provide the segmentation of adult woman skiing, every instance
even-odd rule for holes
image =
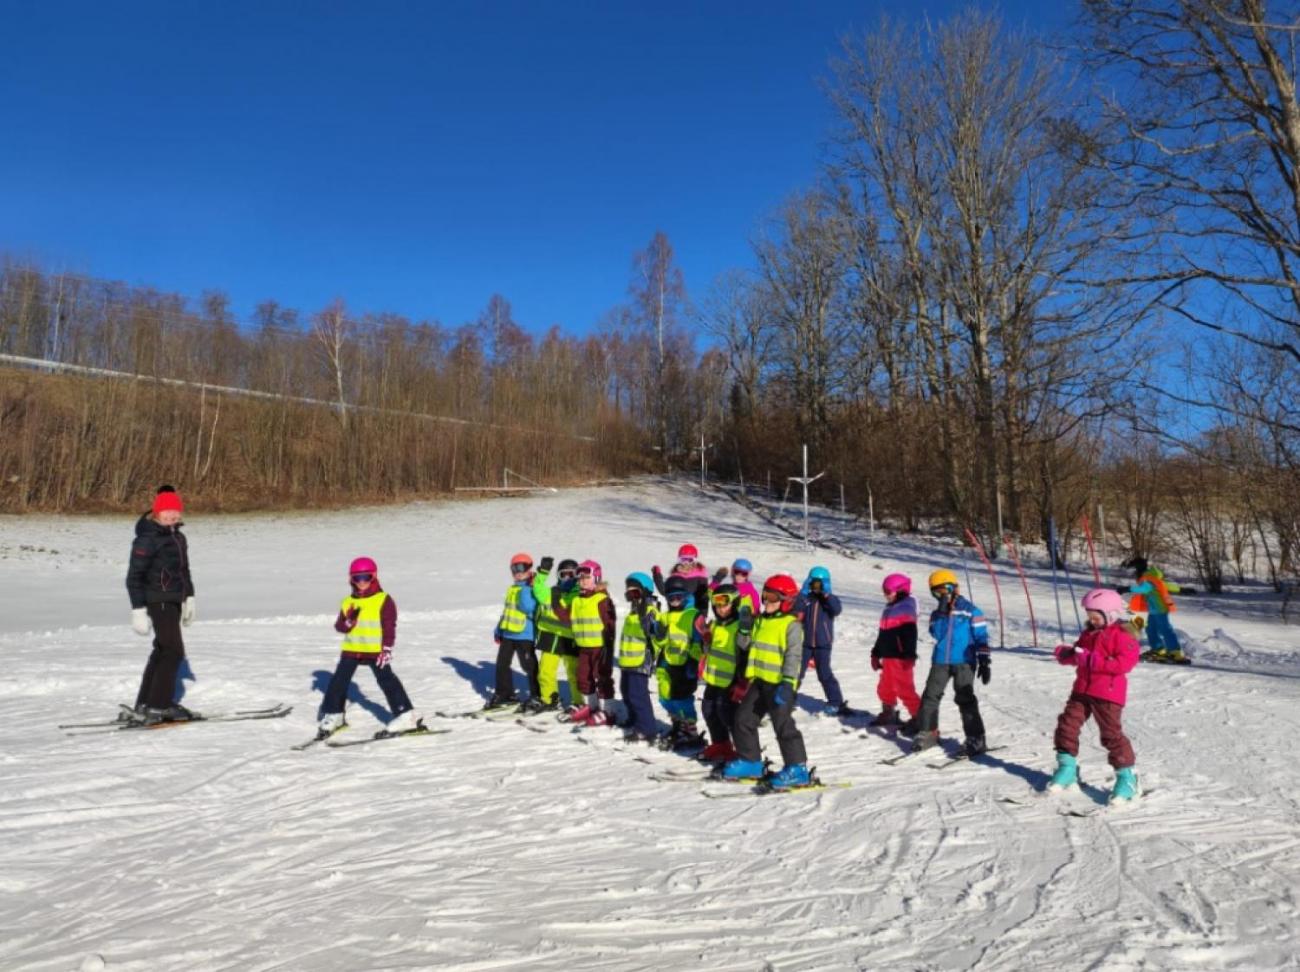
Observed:
[[[175,702],[176,677],[185,654],[181,628],[190,624],[195,616],[194,586],[190,569],[187,540],[181,531],[183,506],[180,495],[170,486],[162,486],[157,493],[150,510],[137,521],[126,578],[126,583],[132,610],[132,629],[144,638],[154,632],[153,648],[145,668],[133,709],[122,712],[122,720],[150,724],[189,720],[193,714]]]

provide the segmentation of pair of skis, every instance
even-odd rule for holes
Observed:
[[[263,708],[236,710],[226,713],[191,713],[191,718],[180,720],[171,720],[148,723],[139,720],[138,716],[129,706],[121,705],[122,713],[117,719],[91,722],[61,724],[57,727],[72,735],[82,735],[109,732],[143,730],[161,730],[202,723],[220,723],[283,718],[291,713],[293,706],[282,703]]]
[[[323,743],[328,748],[346,748],[399,739],[431,736],[449,733],[450,729],[429,728],[421,724],[416,728],[400,732],[379,731],[370,736],[346,739],[337,739],[338,734],[347,729],[346,725],[326,735],[320,734],[290,748],[295,751],[303,751]]]
[[[1003,796],[998,798],[999,803],[1020,807],[1031,807],[1047,805],[1054,805],[1058,813],[1063,816],[1083,818],[1100,814],[1125,810],[1157,791],[1154,788],[1140,791],[1137,797],[1130,800],[1122,800],[1099,803],[1089,798],[1088,804],[1081,804],[1071,796],[1081,793],[1076,787],[1062,790],[1033,790],[1024,796]]]
[[[923,763],[929,768],[940,770],[947,769],[958,764],[979,759],[984,756],[1008,748],[1004,746],[994,746],[986,749],[972,756],[963,750],[953,755],[947,755],[941,760]],[[923,758],[932,755],[931,749],[925,749],[905,752],[896,756],[880,760],[881,765],[897,766],[913,762],[923,762]]]

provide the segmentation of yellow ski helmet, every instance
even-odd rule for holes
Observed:
[[[931,590],[942,587],[949,586],[955,590],[959,587],[956,573],[948,569],[938,569],[930,574],[928,583]]]

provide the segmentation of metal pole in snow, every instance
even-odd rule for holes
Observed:
[[[807,448],[806,442],[802,448],[802,453],[803,477],[802,479],[803,491],[804,546],[808,548],[809,532],[808,475]]]
[[[700,438],[700,483],[702,491],[705,487],[705,437],[702,430]]]
[[[997,537],[1002,537],[1005,533],[1003,525],[1003,510],[1001,493],[999,489],[996,494],[997,533]]]
[[[876,528],[874,516],[874,501],[870,486],[868,485],[868,502],[869,524],[873,544],[876,538]]]
[[[844,484],[840,483],[840,493],[841,509],[842,515],[846,513],[845,491]]]

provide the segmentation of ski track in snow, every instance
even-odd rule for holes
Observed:
[[[550,723],[538,734],[507,721],[433,720],[452,733],[334,751],[288,749],[308,737],[338,642],[331,625],[348,559],[370,554],[401,611],[394,665],[422,712],[468,710],[490,683],[495,650],[490,637],[514,550],[601,559],[619,605],[624,574],[670,560],[679,542],[696,541],[710,567],[744,554],[765,573],[828,565],[846,609],[837,629],[836,671],[852,705],[876,711],[875,678],[866,662],[880,610],[879,579],[900,568],[917,578],[957,557],[952,544],[869,536],[848,519],[820,511],[815,526],[859,554],[804,550],[778,528],[722,497],[679,486],[651,483],[535,497],[319,514],[195,517],[190,527],[200,620],[185,633],[192,671],[185,702],[215,712],[285,701],[296,707],[286,719],[68,737],[54,723],[106,718],[133,696],[149,643],[130,633],[122,577],[133,518],[25,517],[0,519],[0,583],[10,593],[0,634],[0,969],[68,970],[99,954],[110,970],[147,970],[165,963],[198,970],[371,969],[952,969],[1293,969],[1300,918],[1300,781],[1291,755],[1300,723],[1300,637],[1275,620],[1189,601],[1175,618],[1198,663],[1192,667],[1139,666],[1124,719],[1149,796],[1131,807],[1072,818],[1059,809],[1102,802],[1113,778],[1091,724],[1083,730],[1083,791],[1012,806],[998,801],[1045,785],[1053,764],[1051,735],[1073,674],[1049,656],[1055,627],[1040,626],[1040,646],[995,653],[993,684],[978,689],[991,743],[1006,749],[938,773],[922,758],[894,767],[880,765],[901,743],[818,713],[821,689],[810,672],[797,718],[820,776],[854,786],[799,795],[708,800],[699,782],[653,782],[651,774],[684,762],[674,755],[624,746],[616,733]],[[385,711],[371,676],[360,673],[349,710],[350,733],[373,732]],[[1001,569],[1008,641],[1029,641],[1029,622],[1015,574]],[[1029,568],[1039,621],[1055,614],[1045,570]],[[975,600],[992,613],[987,575],[972,568]],[[954,734],[960,722],[949,695],[940,727]]]

